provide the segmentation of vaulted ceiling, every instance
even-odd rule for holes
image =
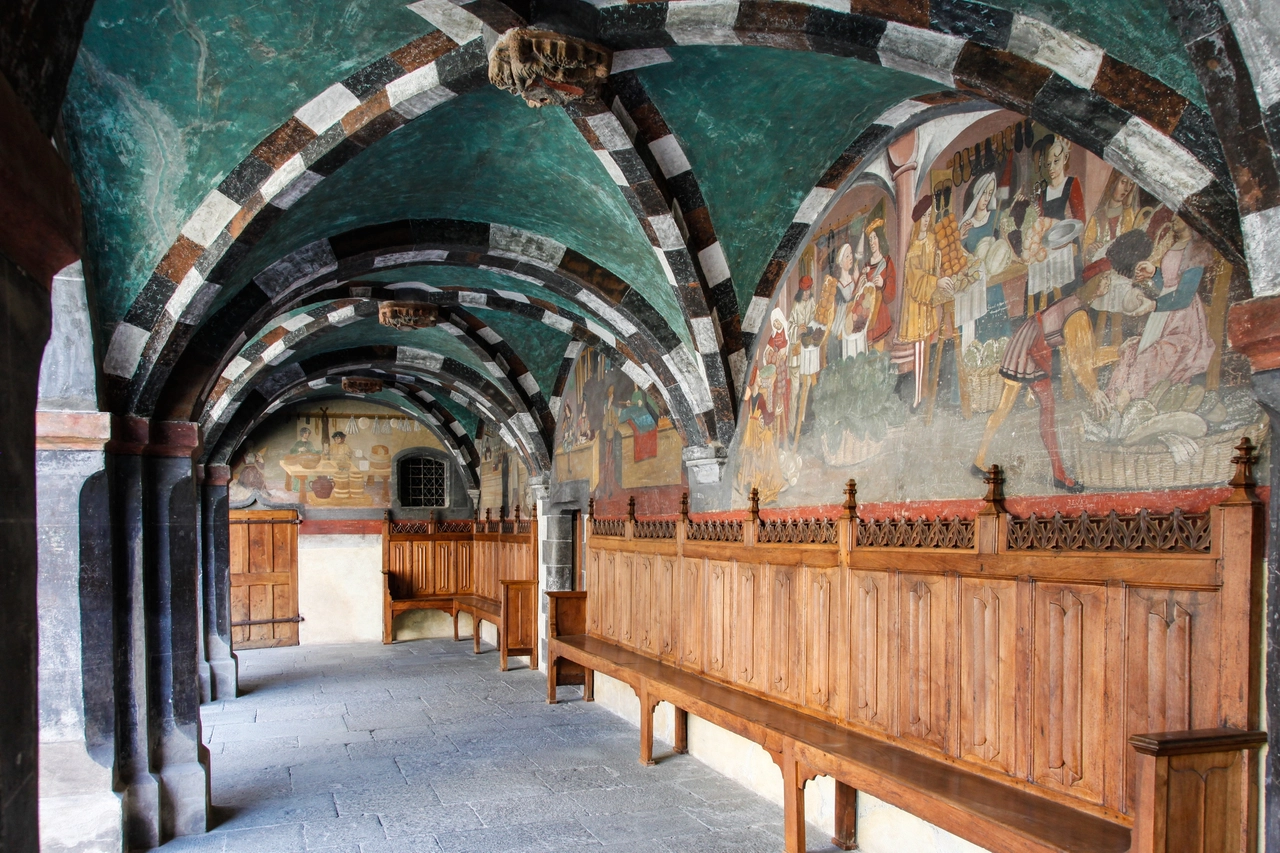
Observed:
[[[546,466],[559,399],[576,344],[604,346],[651,378],[691,446],[727,445],[736,428],[741,376],[763,308],[792,253],[826,201],[903,121],[978,98],[1025,112],[1101,154],[1135,132],[1185,166],[1178,203],[1225,251],[1241,252],[1233,183],[1182,33],[1163,0],[904,0],[795,3],[704,0],[623,4],[577,0],[448,2],[380,0],[98,0],[85,32],[63,113],[65,133],[85,202],[92,297],[112,407],[121,412],[202,421],[216,456],[280,401],[338,394],[334,378],[364,373],[387,377],[386,401],[469,443],[482,420],[508,431],[535,466]],[[503,29],[526,22],[600,42],[617,52],[603,101],[535,109],[486,82],[486,49]],[[377,300],[409,296],[438,304],[443,323],[435,329],[397,331],[377,324]]]

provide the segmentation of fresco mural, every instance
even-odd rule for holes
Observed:
[[[640,511],[667,511],[678,502],[685,483],[682,459],[682,439],[672,423],[664,402],[647,394],[610,356],[588,347],[577,357],[558,421],[554,465],[555,481],[586,480],[599,512],[625,512],[629,497],[634,494]]]
[[[477,442],[477,450],[481,457],[480,470],[480,496],[479,505],[481,514],[488,510],[496,517],[505,512],[506,517],[512,515],[516,506],[520,507],[522,514],[527,516],[536,511],[530,487],[527,468],[514,447],[506,444],[497,431],[482,425],[480,438]]]
[[[974,498],[982,493],[981,469],[995,462],[1006,468],[1011,494],[1040,495],[1198,487],[1225,483],[1233,446],[1245,435],[1261,443],[1266,421],[1246,389],[1248,364],[1225,343],[1226,306],[1248,295],[1232,267],[1172,211],[1109,165],[1029,119],[1002,110],[935,119],[892,143],[836,203],[805,246],[760,329],[730,481],[736,507],[757,487],[763,503],[792,506],[831,502],[848,477],[856,477],[863,500]]]
[[[328,400],[286,408],[256,430],[245,442],[233,462],[229,496],[231,507],[240,508],[256,503],[270,508],[305,506],[312,510],[391,507],[392,461],[401,450],[417,447],[445,450],[437,438],[427,428],[391,409],[365,404]]]

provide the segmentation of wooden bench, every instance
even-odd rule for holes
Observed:
[[[488,621],[497,631],[501,670],[506,671],[510,655],[530,657],[530,669],[539,666],[536,633],[536,520],[521,521],[517,512],[516,518],[505,520],[420,521],[396,522],[384,515],[384,618],[383,643],[394,642],[394,619],[401,614],[412,610],[439,610],[453,617],[454,639],[459,640],[459,614],[471,615],[474,653],[480,654],[481,624]]]
[[[561,684],[582,684],[584,699],[592,699],[597,670],[630,686],[640,700],[640,762],[653,763],[653,711],[662,700],[675,706],[675,749],[688,748],[688,713],[756,742],[770,754],[784,776],[786,851],[803,853],[805,781],[822,774],[836,779],[836,845],[850,850],[856,842],[856,791],[861,790],[987,849],[1004,853],[1162,853],[1174,849],[1250,852],[1256,840],[1258,720],[1262,512],[1253,490],[1251,446],[1242,442],[1230,496],[1204,512],[1015,519],[1005,508],[998,471],[992,470],[985,508],[973,519],[860,519],[851,482],[840,518],[761,520],[755,500],[746,518],[694,521],[685,509],[676,520],[588,519],[585,553],[586,592],[549,594],[548,702]]]

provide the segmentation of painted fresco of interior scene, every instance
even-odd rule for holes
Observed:
[[[1228,480],[1234,446],[1244,437],[1263,445],[1268,427],[1247,389],[1249,365],[1226,345],[1226,307],[1248,295],[1238,271],[1167,206],[1106,162],[1029,119],[1007,111],[989,109],[938,118],[900,136],[864,169],[811,234],[761,323],[749,374],[732,480],[734,505],[741,507],[755,487],[763,505],[797,506],[833,503],[847,480],[856,477],[860,497],[869,502],[980,497],[983,469],[1000,464],[1012,494],[1033,495],[1143,491],[1213,486]]]
[[[589,346],[576,359],[557,422],[557,439],[554,454],[554,477],[559,484],[584,480],[599,513],[624,513],[632,495],[640,512],[665,512],[678,503],[680,494],[687,486],[682,463],[682,439],[672,421],[664,401],[640,387],[612,356]]]

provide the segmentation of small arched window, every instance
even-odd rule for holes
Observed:
[[[431,508],[446,507],[448,503],[448,487],[446,465],[442,461],[424,456],[417,456],[404,459],[400,462],[398,474],[400,506],[406,508]]]

